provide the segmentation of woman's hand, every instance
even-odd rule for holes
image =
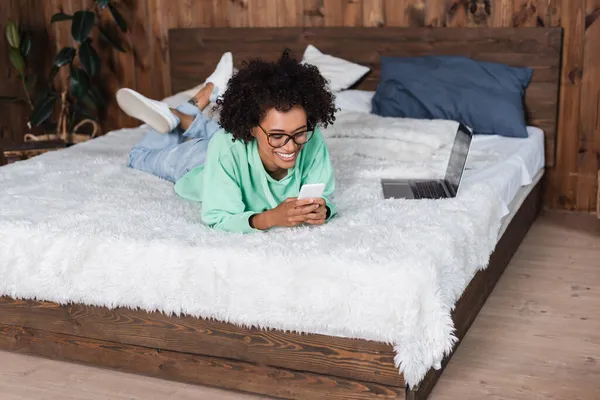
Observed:
[[[284,201],[275,208],[252,216],[250,220],[250,224],[254,229],[265,230],[274,227],[296,227],[304,222],[316,224],[314,221],[318,221],[321,215],[321,207],[323,210],[323,217],[326,213],[325,204],[323,199],[307,199],[299,200],[295,198],[289,198]]]
[[[322,198],[317,198],[319,199],[314,199],[316,204],[319,206],[315,211],[308,214],[306,214],[306,219],[307,218],[305,222],[312,225],[321,225],[325,223],[327,215],[327,209],[325,200]]]

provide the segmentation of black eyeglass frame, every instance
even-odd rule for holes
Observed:
[[[259,127],[267,137],[267,140],[270,146],[274,148],[280,148],[285,146],[289,141],[289,140],[293,140],[296,145],[300,146],[305,144],[309,142],[314,135],[315,127],[309,128],[308,126],[306,131],[297,133],[293,135],[282,133],[269,134],[260,124],[258,124]],[[285,136],[287,137],[283,144],[279,146],[274,146],[271,142],[271,136]],[[306,141],[302,143],[298,143],[296,137],[303,134],[309,134],[310,132],[310,137]]]

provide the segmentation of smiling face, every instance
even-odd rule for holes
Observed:
[[[286,112],[277,111],[273,108],[268,111],[258,127],[254,127],[253,134],[257,141],[259,154],[266,170],[276,179],[280,179],[287,174],[287,170],[293,168],[295,164],[302,147],[290,139],[283,147],[274,147],[288,139],[285,135],[298,135],[298,141],[302,142],[303,136],[307,131],[307,118],[306,113],[301,106],[295,106]]]

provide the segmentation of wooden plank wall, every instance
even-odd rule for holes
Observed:
[[[562,26],[564,30],[563,63],[556,166],[549,170],[546,178],[545,203],[547,207],[572,210],[593,211],[596,206],[597,172],[600,167],[600,20],[600,0],[146,0],[119,0],[119,8],[128,20],[131,30],[126,37],[130,51],[126,54],[108,51],[104,53],[105,66],[104,71],[109,93],[123,86],[132,87],[153,98],[160,98],[170,94],[167,43],[167,30],[174,27],[208,27],[347,26],[421,26],[444,27],[474,26],[511,27]],[[68,13],[91,4],[91,0],[3,0],[0,4],[0,20],[3,26],[5,17],[20,18],[33,28],[46,32],[53,44],[50,49],[55,50],[69,41],[68,24],[47,24],[51,15],[61,9]],[[22,140],[22,125],[17,114],[12,113],[9,122],[2,121],[4,137],[0,144]],[[133,126],[135,122],[123,115],[112,101],[104,127],[105,131],[124,126]],[[15,77],[10,75],[7,92],[15,89]],[[0,63],[1,77],[9,76],[6,67]],[[0,116],[6,117],[7,111],[0,111]]]

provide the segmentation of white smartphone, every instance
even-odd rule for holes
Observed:
[[[298,200],[314,198],[318,198],[322,197],[324,190],[325,184],[320,183],[318,184],[306,184],[302,186],[300,192],[298,196]]]

